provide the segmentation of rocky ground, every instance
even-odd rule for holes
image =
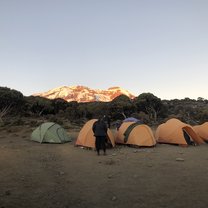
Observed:
[[[180,208],[184,207],[203,208],[207,207],[208,201],[207,193],[208,191],[208,145],[185,147],[158,144],[155,148],[134,148],[123,146],[118,146],[113,149],[108,149],[106,157],[102,155],[97,156],[95,151],[76,147],[74,145],[78,132],[71,130],[67,132],[73,137],[73,142],[62,144],[40,144],[29,140],[32,129],[29,127],[17,127],[0,128],[0,208],[41,208],[45,207],[54,208],[67,208],[71,207],[76,208],[112,208],[124,208],[128,207],[135,208],[166,208]]]

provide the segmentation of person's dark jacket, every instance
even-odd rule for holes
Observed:
[[[99,121],[96,121],[93,125],[92,129],[94,133],[94,136],[107,136],[107,127],[106,123],[101,120],[97,120]]]

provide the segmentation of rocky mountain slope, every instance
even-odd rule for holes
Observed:
[[[69,102],[73,101],[82,102],[87,102],[100,101],[107,102],[111,101],[116,97],[122,94],[126,95],[131,99],[135,97],[133,94],[119,87],[113,87],[106,89],[108,90],[93,89],[83,86],[63,86],[53,89],[52,89],[46,92],[33,94],[33,96],[39,96],[51,99],[61,98]]]

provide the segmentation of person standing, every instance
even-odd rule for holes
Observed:
[[[106,124],[102,118],[99,119],[94,123],[92,128],[94,135],[96,139],[95,140],[95,145],[97,153],[97,155],[100,155],[100,149],[103,149],[104,153],[105,156],[106,154],[106,142],[105,144],[107,137],[107,131],[108,129]]]

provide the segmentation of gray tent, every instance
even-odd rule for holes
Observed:
[[[71,141],[71,138],[68,136],[66,131],[59,125],[55,123],[51,122],[47,122],[42,124],[33,131],[31,135],[31,140],[36,141],[42,143],[63,143]]]

